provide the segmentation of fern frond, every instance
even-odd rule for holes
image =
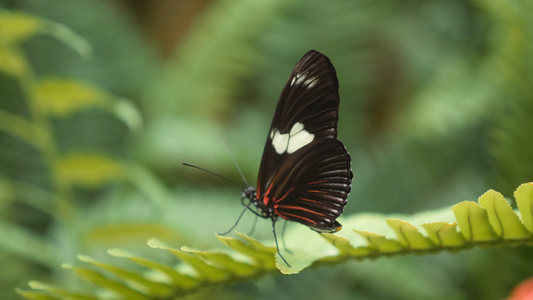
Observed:
[[[395,218],[385,218],[379,215],[359,214],[342,221],[359,236],[354,236],[352,231],[344,230],[342,234],[324,234],[320,235],[329,243],[321,243],[298,231],[296,235],[308,241],[291,248],[291,252],[286,255],[292,267],[286,266],[276,253],[276,248],[262,243],[243,234],[238,234],[239,238],[217,236],[221,242],[231,249],[215,251],[199,251],[186,248],[177,249],[169,247],[154,239],[148,242],[148,246],[172,254],[183,263],[176,268],[135,256],[125,251],[116,249],[108,251],[112,256],[125,258],[150,270],[150,272],[139,273],[98,261],[87,256],[79,256],[80,260],[97,268],[76,267],[66,266],[79,276],[121,298],[130,299],[171,299],[210,286],[251,279],[271,273],[295,274],[310,266],[316,266],[324,264],[338,264],[349,259],[357,259],[376,258],[401,254],[429,254],[445,250],[455,251],[468,249],[477,246],[488,247],[508,245],[531,245],[533,241],[533,182],[520,185],[514,194],[519,212],[513,210],[502,194],[492,190],[486,192],[475,202],[465,201],[443,210],[424,212],[408,217],[409,222]],[[51,295],[65,296],[72,299],[82,299],[82,294],[71,297],[65,295],[66,291],[33,282],[30,286],[36,291],[19,291],[20,294],[28,299],[36,299],[43,289]],[[410,223],[421,224],[418,228]],[[427,234],[420,232],[421,227]],[[107,273],[113,274],[112,279]]]

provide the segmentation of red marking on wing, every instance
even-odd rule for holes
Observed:
[[[272,186],[272,182],[271,182],[267,189],[267,190],[264,196],[263,195],[263,199],[264,205],[268,205],[268,204],[270,197],[268,195],[270,192],[273,185]]]
[[[298,198],[303,201],[315,203],[319,204],[323,204],[323,202],[318,201],[305,198]]]
[[[286,198],[287,195],[292,192],[295,188],[294,186],[293,188],[289,189],[283,196],[278,199],[273,199],[274,203],[277,203],[281,201]]]
[[[291,218],[292,217],[301,219],[313,224],[317,224],[317,222],[305,217],[289,213],[281,213],[276,211],[277,214],[283,218],[290,220]]]
[[[306,185],[312,185],[317,184],[329,182],[326,180],[319,180],[321,181],[316,181],[307,183]]]
[[[305,211],[314,214],[322,216],[326,216],[326,215],[312,210],[297,206],[289,206],[283,205],[285,206],[281,206],[285,209],[291,209]]]
[[[308,192],[317,193],[323,194],[328,193],[326,191],[314,190],[308,190]]]
[[[260,181],[261,183],[260,177],[258,177],[257,186],[257,196],[260,197],[261,195],[261,188]]]

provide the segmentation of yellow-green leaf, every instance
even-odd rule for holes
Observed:
[[[43,80],[36,85],[33,91],[33,100],[36,111],[42,114],[60,117],[66,117],[78,110],[93,106],[103,106],[112,98],[107,93],[93,86],[70,79],[64,79],[50,78]]]
[[[423,250],[431,248],[434,246],[430,239],[427,238],[420,233],[416,227],[406,222],[396,219],[387,219],[386,221],[389,226],[393,228],[399,240],[406,248],[416,250]]]
[[[28,284],[32,289],[46,291],[53,294],[59,295],[63,298],[65,299],[82,300],[96,300],[97,298],[89,295],[78,293],[71,292],[64,289],[49,285],[41,282],[35,281],[30,281]],[[54,298],[52,299],[56,299],[58,298]]]
[[[19,78],[26,74],[28,70],[28,63],[26,59],[21,52],[9,46],[0,43],[0,72]]]
[[[210,261],[222,269],[227,271],[231,273],[237,274],[240,276],[250,276],[256,272],[255,268],[248,264],[237,261],[234,258],[227,254],[219,252],[205,251],[188,250],[186,251],[206,261]]]
[[[58,300],[61,298],[46,293],[34,291],[27,291],[20,289],[15,289],[15,291],[26,299],[33,300]]]
[[[368,242],[369,246],[373,248],[377,251],[383,253],[389,254],[390,253],[400,252],[404,250],[404,248],[398,241],[386,238],[385,236],[369,232],[357,230],[353,230],[364,237]]]
[[[455,214],[459,228],[467,240],[471,242],[476,241],[480,241],[480,242],[497,240],[498,237],[492,228],[488,218],[487,211],[478,204],[470,201],[464,201],[453,206],[452,209]]]
[[[487,210],[490,223],[496,234],[502,238],[507,239],[521,239],[529,237],[531,235],[523,225],[514,211],[504,198],[502,194],[490,189],[478,199],[479,203]]]
[[[117,162],[110,158],[102,155],[94,154],[71,154],[56,162],[55,169],[59,181],[69,185],[76,185],[91,188],[98,187],[110,181],[116,180],[123,177],[123,171],[121,165]]]
[[[421,225],[427,232],[429,237],[435,245],[449,247],[447,248],[457,247],[465,244],[466,240],[464,236],[457,231],[457,223],[451,224],[445,222],[436,222],[432,223],[426,223]]]
[[[8,44],[11,43],[19,43],[25,40],[38,32],[39,28],[41,24],[41,20],[37,18],[27,14],[16,12],[7,12],[3,11],[5,12],[0,12],[0,43]]]
[[[269,252],[259,251],[251,245],[239,239],[231,237],[223,237],[217,235],[217,237],[221,242],[239,252],[253,259],[255,264],[265,269],[274,269],[275,267],[274,253]]]
[[[176,256],[177,258],[191,266],[202,279],[202,280],[210,282],[218,282],[229,278],[230,274],[226,271],[222,269],[207,263],[203,260],[187,252],[190,252],[183,249],[176,249],[169,247],[165,245],[161,242],[152,240],[153,241],[150,245],[151,247],[166,250]]]
[[[104,263],[99,262],[87,256],[83,255],[79,255],[78,258],[81,261],[86,262],[101,268],[113,274],[123,280],[129,282],[138,289],[147,294],[153,297],[167,297],[173,294],[174,288],[166,283],[158,282],[145,278],[142,274],[137,273],[123,269],[123,268]]]
[[[478,199],[483,206],[466,201],[449,208],[415,214],[392,218],[383,215],[363,213],[345,217],[342,221],[346,227],[377,231],[377,233],[355,229],[334,234],[317,234],[301,226],[288,229],[289,241],[295,241],[288,251],[282,248],[283,255],[292,266],[289,267],[280,260],[275,247],[268,246],[248,236],[238,233],[239,238],[223,237],[217,236],[221,242],[239,253],[234,254],[217,251],[205,251],[191,250],[183,247],[179,250],[171,248],[152,238],[148,243],[150,247],[169,251],[185,263],[175,268],[173,264],[166,266],[154,261],[135,257],[121,250],[110,250],[110,254],[120,257],[125,257],[138,264],[149,268],[166,276],[153,276],[154,272],[148,273],[134,274],[119,267],[86,261],[115,274],[121,281],[114,281],[96,271],[80,268],[72,268],[79,275],[99,286],[127,299],[140,299],[156,294],[145,286],[151,286],[155,291],[163,284],[164,292],[176,296],[187,295],[200,288],[233,282],[237,280],[248,280],[272,272],[287,274],[295,274],[308,267],[323,264],[338,264],[348,259],[376,258],[401,254],[429,254],[445,250],[455,251],[468,249],[475,246],[528,245],[533,244],[532,234],[523,234],[525,230],[515,214],[500,194],[490,190]],[[515,193],[524,220],[531,220],[533,213],[531,206],[533,191],[531,183],[521,186]],[[412,223],[417,224],[426,221],[420,226],[426,230],[427,238]],[[449,223],[453,212],[457,223]],[[136,285],[123,284],[134,281]],[[60,294],[60,291],[50,291],[54,294]],[[319,236],[327,240],[329,244],[324,242]]]
[[[355,248],[351,245],[349,240],[347,239],[334,234],[326,233],[320,235],[339,250],[339,255],[347,255],[352,252]]]
[[[523,223],[529,232],[533,232],[533,183],[529,182],[530,183],[525,183],[519,186],[515,192],[514,195],[516,199],[517,205],[521,213],[521,218]]]
[[[128,259],[140,265],[151,269],[162,274],[169,279],[177,290],[191,290],[199,286],[201,283],[199,280],[188,275],[180,273],[173,268],[154,261],[149,260],[144,258],[137,257],[130,254],[123,250],[116,249],[112,249],[107,252],[111,255],[118,257],[123,257]],[[158,241],[151,239],[148,243],[148,245],[157,245]]]
[[[37,126],[29,120],[17,115],[4,111],[0,110],[0,130],[5,132],[25,141],[27,143],[32,145],[36,148],[39,148],[46,143],[47,138],[49,135],[45,130]]]
[[[85,268],[80,268],[74,267],[67,265],[63,265],[63,267],[72,270],[81,277],[90,282],[96,285],[104,288],[116,294],[122,298],[134,300],[145,300],[149,299],[148,296],[138,291],[137,291],[121,282],[114,280],[108,278],[96,271]]]

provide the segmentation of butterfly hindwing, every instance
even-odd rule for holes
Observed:
[[[286,159],[273,177],[269,191],[265,196],[270,202],[275,213],[283,218],[299,222],[321,232],[330,232],[340,230],[340,225],[336,220],[341,214],[346,204],[346,200],[351,188],[352,175],[349,155],[341,142],[334,139],[326,139],[322,138],[315,141]]]

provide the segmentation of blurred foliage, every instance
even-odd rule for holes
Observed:
[[[1,0],[0,19],[0,261],[4,267],[0,287],[8,299],[15,296],[13,287],[25,288],[30,279],[85,292],[91,289],[60,267],[63,262],[75,265],[78,253],[105,264],[112,258],[104,251],[114,247],[169,265],[174,259],[143,245],[152,236],[175,248],[185,244],[205,250],[220,245],[214,235],[232,225],[239,212],[239,188],[180,165],[185,160],[233,178],[239,178],[223,142],[227,142],[250,182],[255,179],[268,126],[284,81],[301,55],[312,48],[329,55],[338,72],[341,97],[339,136],[352,155],[355,178],[345,216],[358,212],[407,213],[435,209],[473,198],[491,187],[509,196],[519,183],[533,181],[532,131],[533,97],[533,5],[529,1],[479,0],[381,1],[357,0],[211,1],[167,62],[158,59],[154,46],[117,1],[51,0]],[[521,247],[468,251],[453,255],[394,258],[346,265],[332,269],[318,268],[290,276],[266,276],[257,280],[204,290],[190,299],[298,298],[377,299],[426,299],[433,291],[444,299],[504,299],[518,282],[531,275],[531,249]],[[257,226],[256,238],[271,239],[270,226]],[[246,231],[252,220],[249,216],[239,227]]]

